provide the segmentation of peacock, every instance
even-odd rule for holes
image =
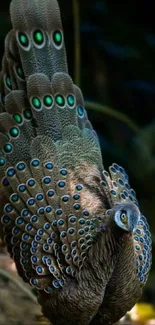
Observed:
[[[135,192],[129,185],[128,176],[123,168],[114,162],[108,172],[104,169],[98,137],[88,118],[81,90],[74,84],[68,72],[64,38],[58,2],[54,0],[11,0],[10,12],[13,28],[6,37],[0,82],[1,103],[0,126],[0,234],[16,267],[20,277],[36,289],[43,314],[55,325],[109,325],[119,320],[136,302],[140,297],[148,276],[151,264],[151,236],[146,218],[141,214]]]

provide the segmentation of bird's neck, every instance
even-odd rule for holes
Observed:
[[[85,269],[85,273],[83,269],[82,272],[86,277],[86,281],[89,281],[94,286],[93,278],[96,285],[100,289],[103,283],[104,288],[104,283],[108,282],[112,274],[114,269],[120,252],[128,239],[127,233],[123,231],[113,223],[110,228],[109,226],[99,233],[96,240],[88,252],[88,255],[84,269]]]

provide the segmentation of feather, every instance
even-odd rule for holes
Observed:
[[[111,324],[127,312],[141,295],[143,285],[146,283],[151,263],[151,237],[146,219],[140,212],[134,190],[130,188],[127,175],[123,168],[114,163],[109,169],[109,173],[104,170],[99,140],[88,118],[81,90],[74,84],[68,72],[63,32],[57,0],[11,0],[10,11],[13,28],[6,37],[0,82],[0,184],[0,233],[11,257],[14,259],[19,275],[38,291],[40,303],[44,314],[54,324],[60,325],[71,324],[75,325],[100,324]],[[120,298],[122,289],[127,290],[128,296]]]

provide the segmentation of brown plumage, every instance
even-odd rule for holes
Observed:
[[[129,186],[128,177],[123,168],[115,164],[109,167],[109,174],[104,170],[98,138],[87,116],[81,91],[73,82],[68,73],[63,33],[57,0],[12,0],[10,10],[13,28],[6,37],[0,84],[1,98],[0,129],[0,198],[1,202],[0,209],[1,219],[0,232],[11,256],[14,260],[19,274],[24,280],[37,289],[39,302],[45,316],[55,325],[81,325],[112,324],[121,318],[135,303],[141,295],[143,287],[147,280],[151,262],[151,238],[146,219],[140,212],[134,191]]]

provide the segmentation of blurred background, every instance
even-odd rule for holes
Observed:
[[[115,161],[124,167],[129,175],[130,185],[135,189],[142,213],[147,216],[151,229],[154,249],[155,239],[155,120],[155,43],[154,6],[152,0],[142,2],[135,0],[126,2],[111,0],[59,0],[64,30],[69,67],[69,71],[73,79],[82,89],[89,117],[98,134],[102,150],[105,169]],[[0,324],[32,324],[32,319],[37,323],[47,323],[41,316],[40,308],[35,303],[35,295],[28,287],[26,293],[19,286],[17,291],[16,283],[5,274],[0,275]],[[152,270],[140,304],[136,305],[129,318],[139,324],[155,324],[155,264],[153,260]],[[0,3],[0,58],[2,58],[4,46],[4,38],[11,27],[9,15],[9,8],[10,0]],[[22,284],[16,275],[13,263],[6,257],[5,248],[1,245],[1,269],[6,270]],[[28,313],[30,303],[34,305],[33,312]],[[122,323],[131,321],[123,318]],[[23,298],[25,302],[18,308]]]

